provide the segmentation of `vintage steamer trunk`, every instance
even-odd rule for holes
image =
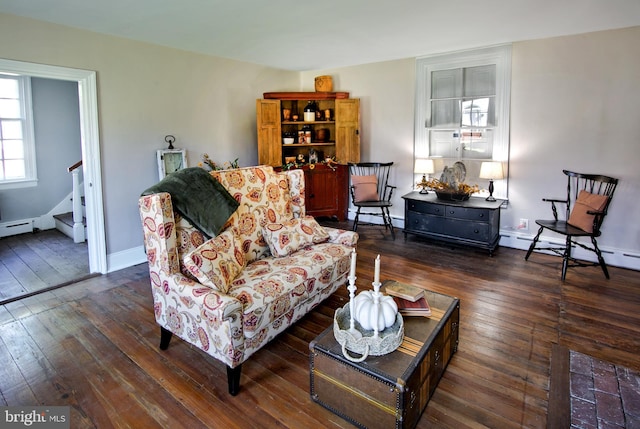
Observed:
[[[425,295],[432,310],[432,317],[404,316],[405,337],[399,348],[390,354],[379,356],[369,356],[365,361],[358,363],[351,362],[343,356],[341,345],[336,342],[333,333],[333,327],[329,327],[310,344],[310,398],[359,427],[368,428],[411,428],[415,427],[453,354],[457,350],[460,303],[457,298],[427,291]]]

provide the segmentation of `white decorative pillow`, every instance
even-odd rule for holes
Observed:
[[[329,239],[329,234],[317,222],[312,216],[306,216],[301,218],[296,218],[279,223],[273,223],[267,224],[262,228],[263,236],[268,245],[273,256],[287,256],[302,248],[315,244],[325,242]]]
[[[240,273],[246,265],[246,260],[245,255],[241,247],[241,243],[234,232],[234,230],[230,228],[217,236],[207,241],[197,248],[184,256],[183,262],[188,271],[202,284],[227,294],[231,283]]]

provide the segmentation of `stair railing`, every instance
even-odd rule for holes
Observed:
[[[73,186],[72,189],[72,203],[73,225],[73,230],[74,242],[78,243],[86,241],[84,223],[83,221],[84,217],[82,207],[82,200],[80,180],[80,168],[82,165],[82,159],[68,168],[68,172],[72,173]]]

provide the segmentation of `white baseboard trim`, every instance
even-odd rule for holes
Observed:
[[[608,247],[599,245],[601,251],[607,265],[635,270],[640,270],[640,253],[636,251],[630,251],[622,249]],[[535,235],[520,233],[510,231],[500,230],[500,246],[508,247],[527,251]],[[575,258],[586,261],[596,262],[597,260],[595,253],[588,251],[577,246],[572,249],[572,254]],[[542,235],[539,240],[538,244],[556,246],[564,246],[564,240],[560,239],[556,239]],[[555,255],[555,253],[548,251],[536,251],[536,253],[543,253]],[[590,240],[586,242],[590,244]]]
[[[359,223],[366,224],[370,224],[383,225],[382,217],[380,216],[361,214],[359,217]],[[392,223],[394,228],[403,229],[404,227],[404,219],[391,216]],[[353,221],[355,218],[355,211],[348,210],[348,214],[347,219]]]
[[[140,246],[128,249],[123,251],[112,253],[107,255],[107,272],[117,271],[125,268],[147,262],[146,254],[144,250],[144,246]]]
[[[51,214],[47,214],[39,217],[35,219],[35,222],[34,227],[41,230],[46,230],[56,228],[56,222],[52,215]]]
[[[33,231],[35,227],[36,219],[34,218],[30,218],[28,219],[24,219],[0,223],[0,237],[6,237],[21,234],[34,232]]]

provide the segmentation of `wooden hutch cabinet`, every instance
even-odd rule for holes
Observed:
[[[348,205],[348,189],[349,177],[347,163],[360,161],[360,118],[359,99],[351,99],[348,92],[271,92],[263,94],[265,98],[256,100],[258,151],[258,160],[260,164],[278,167],[294,162],[300,164],[305,172],[307,214],[314,216],[334,216],[341,220],[346,220]],[[326,158],[333,158],[338,164],[331,167],[321,163],[312,166],[309,162],[310,156],[314,151],[319,163]],[[313,118],[305,118],[304,111],[309,102],[315,103],[316,112]],[[302,164],[298,161],[302,157]]]
[[[306,213],[315,217],[319,216],[336,217],[339,221],[343,221],[347,220],[347,215],[349,200],[348,186],[349,182],[349,175],[348,166],[343,164],[332,165],[331,167],[324,164],[317,164],[312,167],[308,165],[302,167],[305,177],[305,203]]]

